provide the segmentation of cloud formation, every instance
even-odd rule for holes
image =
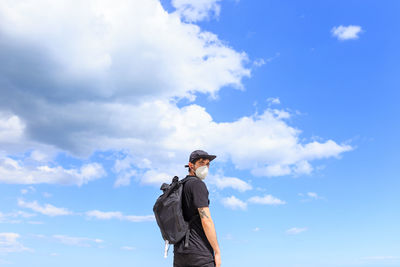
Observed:
[[[29,202],[25,202],[24,200],[20,199],[18,201],[18,206],[30,209],[41,214],[53,217],[56,216],[70,215],[73,214],[72,212],[67,209],[63,208],[56,207],[50,204],[39,205],[37,201]]]
[[[86,216],[90,218],[94,218],[102,220],[118,219],[118,220],[134,222],[136,222],[155,221],[155,219],[154,215],[136,216],[138,215],[125,215],[119,211],[105,212],[97,210],[94,210],[86,212]]]
[[[90,181],[98,179],[104,176],[105,172],[102,166],[97,163],[91,163],[82,165],[79,169],[65,169],[60,166],[50,166],[41,162],[29,161],[29,164],[25,164],[23,160],[17,160],[10,157],[2,155],[0,154],[0,182],[14,184],[38,184],[42,183],[55,184],[76,185],[80,186],[89,182]],[[24,159],[28,161],[28,157]]]
[[[266,195],[262,197],[258,196],[251,197],[248,201],[249,203],[267,205],[282,205],[287,203],[271,195]]]
[[[220,4],[221,0],[172,0],[172,5],[177,9],[176,11],[185,21],[192,22],[200,21],[206,19],[208,19],[213,16],[218,18],[220,11]]]
[[[222,199],[222,203],[224,206],[234,210],[238,209],[245,210],[247,207],[247,203],[239,199],[234,196],[230,196]]]
[[[236,51],[211,32],[202,31],[199,26],[182,21],[177,13],[167,13],[158,0],[61,1],[63,5],[43,0],[29,1],[8,1],[0,3],[0,86],[3,92],[0,101],[0,127],[4,133],[0,137],[0,142],[17,150],[20,155],[34,149],[30,159],[36,164],[25,164],[25,158],[17,159],[8,149],[0,155],[0,182],[25,184],[48,183],[81,185],[104,176],[105,172],[99,163],[89,163],[74,169],[67,169],[50,163],[39,148],[68,153],[80,158],[87,157],[97,151],[124,151],[128,156],[128,163],[114,170],[117,176],[115,187],[129,185],[132,178],[142,183],[155,184],[169,180],[186,161],[189,154],[195,147],[217,153],[221,162],[231,161],[238,169],[251,171],[253,175],[266,177],[308,174],[314,170],[310,161],[337,156],[353,148],[349,145],[332,141],[303,143],[299,137],[301,130],[291,127],[288,122],[291,114],[284,110],[270,109],[232,121],[216,122],[204,107],[191,103],[198,94],[217,95],[221,88],[227,86],[243,89],[242,80],[250,75],[251,71],[246,65],[248,58],[245,53]],[[204,13],[217,12],[220,1],[205,0],[199,1],[176,0],[173,5],[184,14],[195,14],[193,18],[202,19]],[[241,190],[246,187],[231,179],[222,181],[219,185],[225,188],[227,183]],[[182,99],[188,100],[189,104],[182,106],[177,103]]]
[[[17,252],[30,251],[32,250],[28,248],[21,244],[18,240],[20,237],[20,235],[16,233],[2,232],[4,233],[0,233],[0,253],[10,253]]]
[[[306,227],[302,228],[294,227],[292,228],[291,228],[287,230],[286,231],[287,234],[292,235],[296,235],[307,230],[307,228]]]
[[[216,174],[217,175],[213,175],[208,179],[209,183],[213,184],[219,189],[232,188],[241,192],[244,192],[252,189],[252,186],[248,183],[238,178],[234,177],[227,177],[222,175]]]
[[[21,219],[25,219],[30,218],[36,216],[36,214],[29,213],[22,211],[15,211],[17,212],[4,213],[0,212],[0,223],[20,223],[21,221]]]
[[[359,34],[362,33],[362,29],[361,26],[353,25],[346,26],[340,25],[340,26],[332,28],[331,32],[334,37],[336,37],[340,40],[346,40],[357,39],[359,38]]]
[[[226,207],[234,210],[238,209],[242,209],[243,210],[247,209],[247,205],[250,203],[251,204],[272,205],[282,205],[286,204],[286,202],[275,197],[271,195],[266,195],[262,197],[258,196],[256,196],[250,197],[247,201],[243,201],[234,196],[222,198],[221,203]]]

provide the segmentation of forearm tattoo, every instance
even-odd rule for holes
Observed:
[[[209,218],[207,215],[206,211],[204,209],[200,208],[199,211],[200,216],[201,220],[203,218]]]

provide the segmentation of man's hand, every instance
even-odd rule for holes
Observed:
[[[215,253],[214,255],[215,265],[216,267],[220,267],[221,265],[221,257],[220,253]]]

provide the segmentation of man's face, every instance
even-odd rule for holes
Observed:
[[[209,159],[205,159],[201,158],[194,163],[196,164],[190,163],[189,162],[189,166],[194,172],[198,167],[205,166],[209,167],[210,165],[210,161]]]

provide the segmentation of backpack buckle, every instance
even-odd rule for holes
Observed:
[[[160,191],[161,189],[164,193],[169,187],[169,185],[165,183],[163,183],[160,188]]]

